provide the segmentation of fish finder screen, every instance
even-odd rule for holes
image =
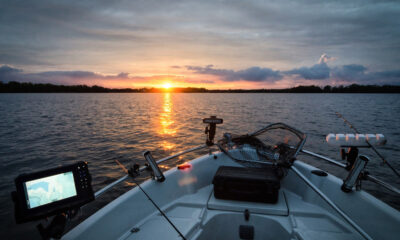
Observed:
[[[25,193],[28,209],[30,209],[61,200],[71,197],[76,196],[77,194],[74,179],[73,172],[71,171],[46,177],[30,181],[24,182]]]

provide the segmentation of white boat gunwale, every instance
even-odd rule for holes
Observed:
[[[323,185],[330,181],[330,188],[336,188],[334,192],[330,190],[328,196],[339,194],[344,198],[339,205],[343,210],[347,211],[352,210],[345,207],[347,200],[357,197],[369,202],[369,205],[379,205],[379,210],[383,212],[386,218],[391,218],[393,223],[400,223],[400,218],[399,213],[393,212],[392,208],[376,199],[364,191],[356,191],[349,194],[344,193],[340,190],[341,180],[329,174],[321,184],[318,180],[322,178],[311,174],[311,171],[317,169],[307,164],[297,160],[294,165],[314,183],[325,192],[327,187]],[[137,187],[132,189],[110,203],[83,222],[64,236],[64,239],[83,239],[97,233],[99,221],[104,218],[109,218],[108,214],[110,214],[118,209],[121,211],[124,208],[120,205],[124,202],[132,202],[132,197],[143,195]],[[165,184],[178,180],[178,176],[182,177],[186,175],[176,168],[172,168],[164,173],[166,177],[166,181],[161,183],[151,180],[146,181],[141,185],[148,193],[154,197]],[[213,153],[213,155],[208,155],[195,159],[190,162],[195,170],[199,170],[198,176],[205,176],[199,166],[204,165],[217,164],[217,166],[224,164],[239,166],[240,165],[226,158],[222,161],[223,153]],[[148,204],[146,197],[141,197],[142,201],[146,203],[147,207],[151,209],[151,214],[147,213],[142,216],[138,216],[142,220],[134,224],[128,224],[125,229],[120,231],[124,233],[110,238],[129,239],[127,238],[119,238],[130,234],[131,229],[144,224],[150,218],[158,213],[153,207]],[[157,202],[166,213],[168,215],[169,210],[173,208],[176,203],[167,198],[157,198]],[[283,179],[282,190],[286,196],[299,196],[298,193],[292,191],[296,189],[290,189],[291,184],[287,183]],[[302,197],[307,201],[315,201],[322,205],[321,200],[315,193],[309,192]],[[329,206],[325,206],[328,210],[324,214],[332,219],[341,219],[334,211],[329,210]],[[192,189],[189,193],[199,191],[202,187],[207,186],[207,182],[202,184],[199,178],[198,186],[196,190]],[[340,226],[350,232],[355,231],[342,221]],[[392,225],[386,226],[386,232],[396,232]],[[293,214],[305,214],[300,211],[291,209],[289,205],[289,211]],[[367,232],[375,239],[384,239],[372,232]],[[118,222],[128,223],[128,219],[119,219]],[[215,172],[210,172],[208,179],[210,180]],[[184,192],[180,192],[181,196],[188,194],[187,190]],[[211,211],[204,207],[203,213]],[[372,229],[367,223],[367,228],[362,224],[363,228]],[[89,233],[87,229],[93,229],[94,233]],[[290,171],[287,177],[295,174]],[[380,229],[385,229],[385,226],[381,224]],[[176,194],[170,193],[175,198],[177,198]],[[157,236],[151,235],[149,239]],[[213,156],[218,156],[216,161]],[[141,199],[137,199],[133,202],[137,202]],[[182,189],[175,186],[175,189]],[[271,214],[267,217],[273,217]],[[294,217],[288,217],[289,220]],[[296,234],[302,234],[297,231]],[[293,219],[289,221],[297,221]],[[208,163],[203,162],[208,160]],[[135,210],[135,215],[138,214]]]
[[[333,175],[321,176],[314,175],[310,172],[318,169],[296,159],[288,171],[288,175],[282,179],[281,195],[280,200],[284,202],[287,207],[287,214],[276,215],[271,211],[252,212],[251,216],[256,216],[263,221],[274,219],[281,219],[280,226],[287,230],[287,239],[313,239],[315,225],[307,228],[302,219],[313,218],[323,220],[325,225],[331,231],[318,230],[326,237],[336,239],[396,239],[392,237],[400,234],[400,230],[396,228],[400,221],[400,213],[363,190],[344,193],[340,188],[343,182]],[[169,216],[176,225],[182,228],[186,239],[202,239],[207,232],[207,224],[215,218],[221,218],[221,214],[230,215],[235,218],[241,214],[240,207],[233,205],[231,209],[219,203],[222,207],[216,208],[211,203],[213,194],[211,181],[218,166],[243,166],[229,156],[228,152],[236,151],[231,149],[226,152],[216,152],[191,160],[192,169],[189,173],[172,168],[164,173],[166,180],[162,183],[150,180],[146,181],[140,185],[149,195],[156,198],[157,204],[167,215],[179,211],[175,209],[187,207],[188,212],[201,213],[193,220],[187,218],[188,224],[182,224],[180,219]],[[150,220],[162,222],[158,212],[144,199],[139,188],[133,188],[104,207],[67,233],[63,239],[81,239],[98,236],[115,239],[135,239],[139,236],[151,239],[163,237],[160,233],[145,232],[152,225]],[[302,149],[306,138],[304,133],[304,138],[297,146],[296,155],[301,152],[307,155],[319,158],[344,168],[346,165],[324,156]],[[161,159],[158,163],[180,156],[186,153],[205,148],[210,146],[201,145]],[[101,226],[114,219],[123,224],[112,231],[105,231]],[[127,179],[127,175],[96,192],[96,198],[117,184]],[[169,231],[163,229],[175,239],[180,238],[167,223],[161,227],[155,223],[152,229],[168,227]],[[370,175],[371,180],[395,192],[399,190]],[[126,202],[133,202],[140,205],[139,212],[127,214],[123,209],[126,204],[126,212],[132,211],[132,207]],[[301,210],[296,204],[304,205],[316,212],[314,213]],[[189,177],[193,180],[189,184],[180,186],[182,179]],[[289,125],[277,123],[266,127],[265,129]],[[384,221],[370,223],[367,219],[379,219]],[[146,167],[138,168],[138,173],[144,171]],[[131,229],[141,229],[138,234]],[[276,206],[268,206],[277,212]],[[118,217],[112,214],[121,213]],[[192,197],[190,202],[186,197]],[[194,200],[195,195],[199,200]]]

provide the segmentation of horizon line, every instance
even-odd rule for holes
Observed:
[[[127,93],[165,93],[169,92],[174,93],[400,93],[400,85],[363,85],[355,84],[334,86],[328,85],[323,86],[311,85],[301,85],[289,88],[271,89],[264,88],[256,89],[211,89],[196,87],[178,87],[158,88],[154,87],[132,88],[108,88],[97,85],[88,86],[84,84],[78,85],[58,85],[50,83],[41,83],[21,82],[11,81],[7,83],[0,82],[0,93],[58,93],[76,92],[87,93],[95,92],[112,93],[124,92]]]

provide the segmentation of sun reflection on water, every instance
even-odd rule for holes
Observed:
[[[164,93],[163,98],[164,101],[162,109],[163,110],[160,115],[160,128],[158,132],[160,135],[165,136],[173,136],[175,135],[177,131],[174,127],[174,121],[172,117],[172,108],[173,106],[171,98],[171,93],[167,92],[168,93]],[[172,150],[177,145],[167,140],[162,141],[162,146],[164,150]]]

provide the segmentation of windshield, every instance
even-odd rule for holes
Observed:
[[[263,128],[251,134],[235,136],[228,133],[224,134],[224,138],[219,141],[218,144],[221,150],[237,161],[241,162],[242,164],[254,166],[254,165],[267,164],[272,164],[286,166],[291,165],[304,144],[306,139],[306,135],[298,130],[283,123],[276,123]]]

